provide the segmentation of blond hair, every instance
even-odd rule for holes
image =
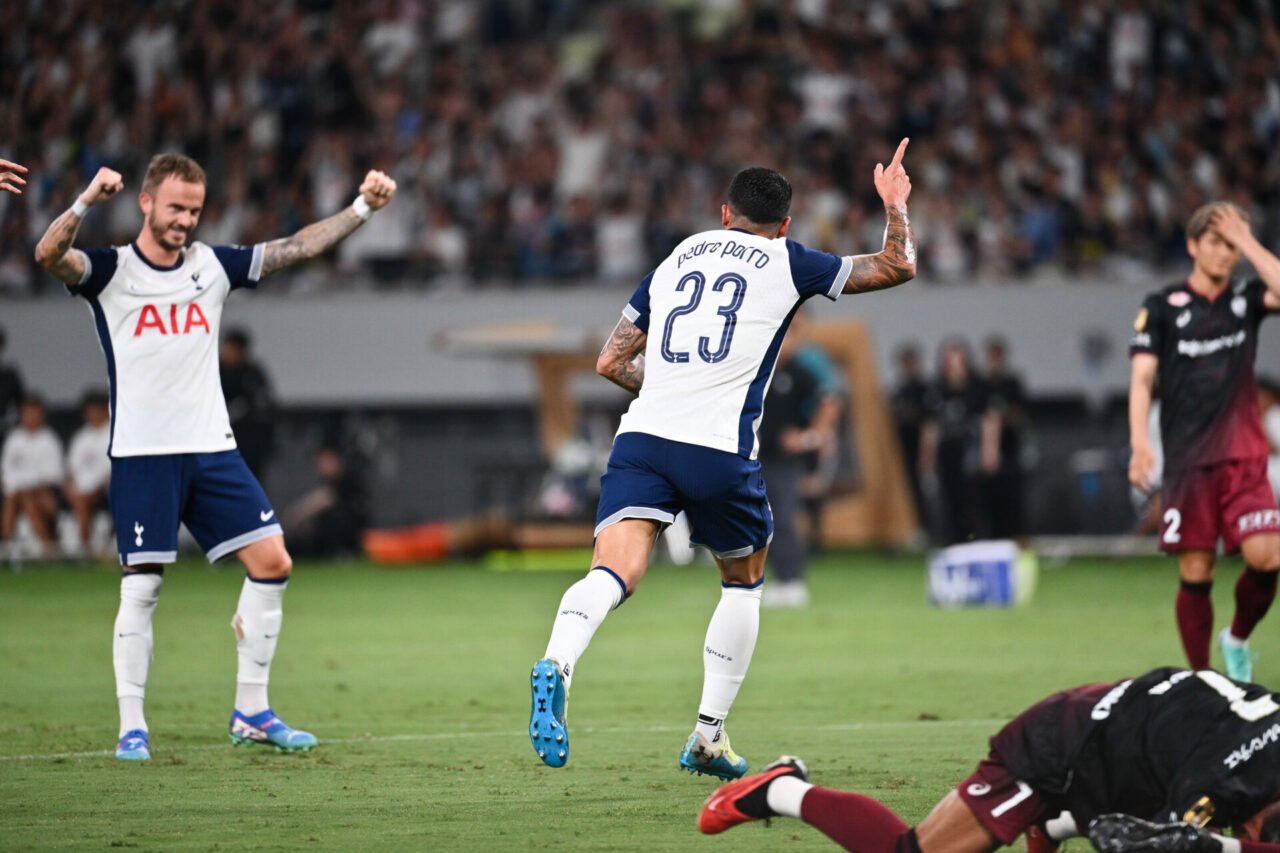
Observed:
[[[1192,240],[1198,240],[1208,230],[1214,214],[1227,209],[1233,210],[1246,222],[1251,221],[1248,213],[1232,202],[1216,201],[1204,205],[1195,210],[1186,225],[1186,237]]]

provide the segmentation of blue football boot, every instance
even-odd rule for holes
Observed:
[[[550,767],[562,767],[568,762],[569,742],[566,723],[567,695],[563,673],[554,661],[545,658],[535,663],[531,673],[531,686],[532,696],[529,732],[532,745],[541,760]]]
[[[119,739],[115,753],[117,759],[128,761],[149,761],[150,759],[148,731],[140,729],[135,729],[127,732]]]
[[[230,740],[237,746],[258,744],[273,746],[280,752],[309,751],[318,744],[318,739],[311,733],[290,727],[277,716],[270,708],[258,714],[248,717],[237,710],[233,712],[230,722]]]
[[[735,780],[744,776],[748,769],[748,762],[736,754],[731,748],[727,732],[721,731],[716,743],[712,743],[696,730],[690,736],[680,757],[679,763],[682,768],[693,774],[714,776],[727,781]]]

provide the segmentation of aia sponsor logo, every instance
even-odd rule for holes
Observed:
[[[146,333],[154,333],[162,336],[191,334],[202,330],[205,335],[212,334],[209,322],[198,304],[190,303],[183,308],[175,304],[167,306],[168,310],[164,312],[164,307],[148,304],[143,306],[133,336],[140,337]]]
[[[1280,509],[1270,509],[1243,514],[1238,521],[1238,527],[1241,535],[1258,532],[1280,531]]]

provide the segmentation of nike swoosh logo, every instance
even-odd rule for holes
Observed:
[[[260,512],[260,520],[263,522],[269,521],[275,514],[274,510],[268,511]]]
[[[268,639],[272,639],[278,637],[278,633],[276,634],[263,634],[264,638]]]

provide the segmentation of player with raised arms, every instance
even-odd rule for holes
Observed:
[[[846,849],[860,853],[989,853],[1026,835],[1028,853],[1049,853],[1063,840],[1085,832],[1103,853],[1280,853],[1280,696],[1254,684],[1234,682],[1215,672],[1162,668],[1122,682],[1086,685],[1055,693],[1020,714],[990,739],[990,754],[914,828],[880,802],[861,794],[813,786],[802,761],[786,755],[760,773],[718,788],[705,802],[697,823],[703,833],[716,834],[743,823],[780,816],[800,818]],[[1216,834],[1231,828],[1233,838]]]
[[[1178,630],[1191,668],[1209,668],[1214,616],[1211,592],[1219,538],[1227,555],[1242,552],[1246,566],[1235,587],[1235,618],[1218,636],[1228,676],[1245,682],[1252,679],[1252,654],[1246,642],[1275,599],[1280,561],[1280,510],[1268,479],[1269,445],[1262,427],[1255,367],[1260,322],[1280,310],[1280,260],[1253,236],[1244,213],[1232,203],[1217,202],[1197,208],[1186,224],[1186,248],[1194,263],[1188,278],[1147,296],[1136,318],[1132,340],[1129,414],[1132,454],[1128,477],[1139,489],[1153,490],[1154,455],[1148,437],[1148,417],[1157,386],[1161,400],[1160,426],[1164,455],[1160,548],[1177,555],[1180,581],[1175,610]],[[1250,261],[1260,278],[1232,280],[1242,256]]]
[[[565,705],[578,660],[607,614],[632,595],[644,574],[657,535],[683,509],[688,515],[693,543],[704,545],[716,556],[723,588],[703,643],[704,683],[695,727],[678,759],[687,771],[730,779],[744,775],[748,764],[733,752],[723,726],[750,664],[757,636],[766,551],[772,534],[772,518],[757,456],[763,402],[790,319],[807,298],[881,290],[913,279],[917,253],[906,210],[911,182],[901,162],[909,140],[903,139],[888,166],[876,165],[873,181],[886,209],[887,227],[881,252],[842,258],[789,241],[791,186],[781,174],[766,168],[746,168],[733,177],[721,212],[722,228],[690,235],[639,285],[599,357],[596,371],[637,396],[623,417],[601,485],[591,571],[567,590],[559,605],[545,654],[533,667],[530,736],[536,754],[550,767],[564,766],[570,754]]]
[[[352,205],[285,238],[250,246],[212,246],[189,241],[205,205],[207,178],[197,162],[181,154],[161,154],[151,159],[138,198],[145,221],[136,240],[128,246],[81,250],[72,246],[87,210],[124,190],[121,174],[103,167],[71,207],[51,224],[36,248],[36,260],[89,305],[106,361],[110,387],[111,506],[123,571],[120,605],[113,635],[114,664],[121,722],[116,757],[126,760],[149,760],[150,742],[142,705],[152,656],[152,621],[166,564],[176,562],[179,522],[184,522],[211,562],[234,553],[247,573],[233,621],[238,653],[237,687],[229,734],[236,744],[263,743],[286,751],[311,749],[318,742],[312,734],[288,726],[271,710],[266,687],[282,623],[282,598],[293,566],[273,506],[237,451],[219,381],[218,346],[222,306],[233,289],[255,288],[265,275],[327,251],[358,228],[393,197],[397,184],[381,171],[368,172]]]

